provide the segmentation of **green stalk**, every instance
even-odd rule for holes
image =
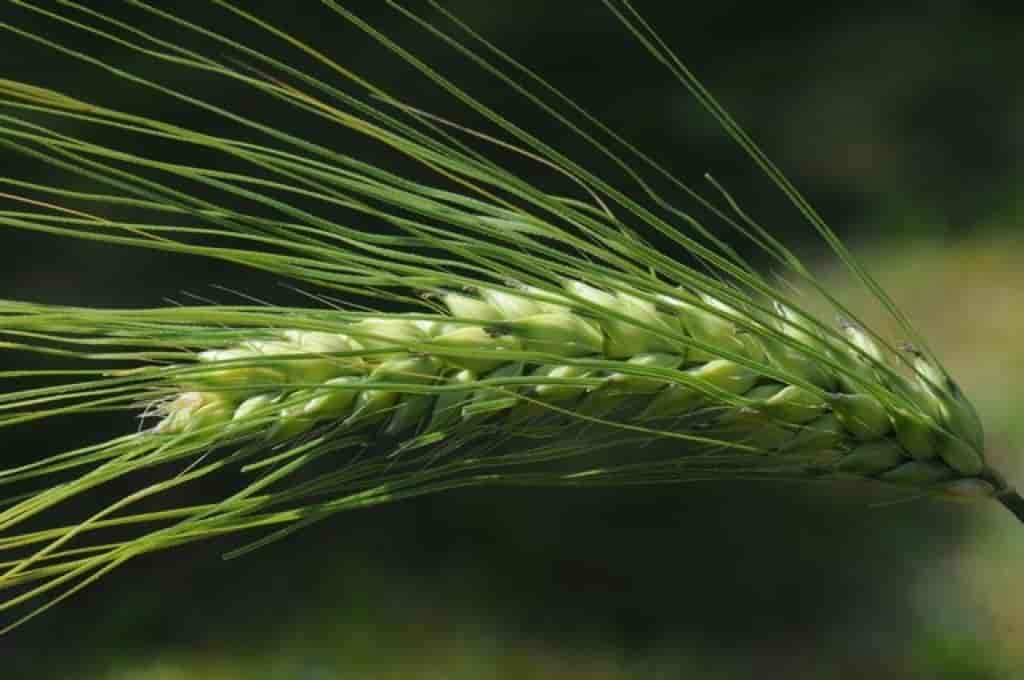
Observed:
[[[1015,490],[1012,489],[998,496],[999,502],[1019,520],[1024,524],[1024,498]]]

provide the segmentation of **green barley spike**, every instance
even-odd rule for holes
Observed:
[[[322,2],[337,35],[363,33],[454,99],[486,132],[441,119],[363,78],[342,61],[225,0],[213,0],[226,26],[200,25],[155,3],[127,2],[122,17],[78,3],[17,2],[20,20],[2,24],[5,48],[42,47],[115,83],[197,111],[209,122],[190,127],[133,111],[132,102],[82,99],[19,80],[0,79],[0,142],[6,152],[42,165],[46,180],[5,176],[0,227],[202,257],[263,270],[340,300],[376,298],[389,312],[335,306],[206,305],[115,310],[0,301],[0,347],[52,356],[54,369],[19,373],[42,382],[0,393],[0,427],[101,410],[138,413],[142,426],[115,439],[0,469],[0,482],[15,491],[0,511],[0,551],[12,556],[0,572],[1,610],[35,602],[31,616],[135,556],[250,528],[286,532],[337,512],[477,483],[667,483],[707,478],[861,480],[943,498],[997,498],[1024,521],[1024,502],[986,462],[978,416],[912,327],[816,213],[627,2],[606,0],[606,8],[707,109],[899,323],[914,352],[896,351],[822,291],[844,320],[838,329],[821,321],[692,217],[651,204],[647,178],[667,179],[688,193],[684,184],[434,2],[420,14],[389,1],[393,10],[489,72],[632,176],[630,186],[614,184],[502,116],[364,21],[354,3]],[[297,130],[279,129],[263,115],[282,106],[410,160],[422,171],[413,176]],[[201,505],[142,513],[178,487],[215,473],[234,475],[234,492]],[[775,268],[811,291],[818,286],[796,256],[761,226],[715,213],[762,246]],[[102,504],[70,526],[37,527],[87,491],[139,479],[136,493]],[[569,188],[533,184],[504,165],[508,151],[559,172]],[[208,102],[188,91],[189,75],[201,75],[247,95],[234,104]],[[94,537],[113,524],[137,529],[134,536],[112,544]],[[643,236],[684,249],[693,263],[675,262]],[[69,30],[97,47],[88,53],[62,41]],[[235,37],[239,27],[259,36],[266,53]],[[62,358],[86,361],[95,371],[63,369]],[[135,59],[105,61],[103,47],[125,51]],[[61,31],[37,32],[39,22],[50,22]]]

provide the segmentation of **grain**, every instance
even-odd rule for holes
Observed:
[[[366,431],[386,441],[469,434],[485,422],[489,427],[522,429],[551,413],[549,406],[614,423],[627,420],[619,409],[635,408],[627,422],[713,437],[719,447],[733,446],[748,456],[799,460],[810,477],[830,472],[942,492],[996,494],[1001,488],[986,475],[978,431],[969,406],[953,383],[917,353],[911,355],[917,372],[908,377],[882,370],[896,368],[859,330],[850,344],[805,328],[798,332],[806,353],[770,335],[770,325],[784,320],[749,318],[742,336],[734,322],[716,312],[727,308],[705,295],[699,307],[663,294],[657,306],[634,294],[601,290],[578,281],[566,281],[562,298],[541,304],[514,289],[439,294],[449,315],[414,319],[397,313],[352,322],[342,333],[283,331],[277,337],[199,353],[200,370],[187,383],[188,392],[155,408],[161,419],[151,430],[153,435],[174,435],[226,423],[225,439],[260,430],[269,441],[277,442],[341,423],[337,434]],[[893,408],[857,385],[850,373],[869,379],[880,394],[889,395],[889,382],[916,401]],[[695,338],[727,348],[742,364],[691,346]],[[523,378],[515,387],[490,387],[486,381],[498,378]],[[867,373],[861,365],[865,346],[875,366]],[[463,390],[432,393],[421,388],[456,386]],[[825,350],[834,365],[814,365]],[[780,379],[780,367],[792,372],[792,384]],[[508,360],[508,352],[519,352],[523,360]],[[557,357],[585,362],[561,365]],[[246,427],[250,418],[258,418],[259,428]],[[940,486],[955,478],[964,484]],[[600,306],[581,310],[581,302]],[[706,450],[694,445],[691,456]]]

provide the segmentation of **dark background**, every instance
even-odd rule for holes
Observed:
[[[956,549],[972,518],[924,503],[877,508],[863,490],[731,483],[608,490],[478,489],[345,514],[234,563],[216,559],[232,541],[184,549],[133,564],[0,642],[0,655],[18,677],[70,677],[107,668],[114,658],[155,658],[183,651],[240,658],[256,650],[307,649],[309,669],[266,677],[350,677],[324,649],[342,647],[355,659],[378,658],[380,670],[367,665],[366,677],[389,677],[404,659],[428,658],[432,640],[487,635],[504,657],[540,646],[556,656],[546,677],[571,677],[571,666],[609,652],[630,669],[651,661],[668,678],[684,660],[696,660],[688,677],[799,678],[996,677],[968,630],[951,642],[914,612],[908,594],[922,569]],[[974,227],[1019,213],[1024,143],[1024,91],[1019,87],[1024,23],[1016,11],[966,2],[832,6],[820,3],[636,2],[639,9],[846,240],[854,244],[924,233],[952,244],[970,238]],[[797,215],[665,70],[643,53],[598,2],[463,2],[445,4],[696,188],[709,171],[782,239],[812,257],[819,252]],[[8,264],[0,273],[2,296],[44,302],[117,306],[156,305],[189,291],[210,296],[213,284],[288,298],[275,282],[220,264],[3,231]],[[476,126],[481,123],[315,2],[249,3],[243,5],[424,109]],[[227,135],[235,128],[191,107],[118,83],[94,67],[63,58],[11,35],[1,35],[1,76],[56,87],[76,96]],[[597,157],[534,109],[375,1],[348,5],[487,102],[589,165],[613,174]],[[0,19],[88,49],[108,62],[165,77],[173,86],[244,111],[248,102],[213,78],[132,57],[5,4]],[[122,432],[125,421],[91,420],[66,428],[20,428],[4,433],[3,449],[43,453]],[[276,125],[377,163],[403,165],[378,148],[287,112],[258,110]],[[189,3],[179,10],[258,49],[291,54],[216,8]],[[44,168],[6,156],[3,175],[46,177]],[[115,3],[88,3],[124,14],[142,29],[150,20]],[[416,677],[463,677],[435,659],[437,674],[418,667]],[[8,367],[30,360],[4,355]],[[320,78],[333,75],[304,60]]]

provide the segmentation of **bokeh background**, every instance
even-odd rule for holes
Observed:
[[[1024,531],[996,504],[946,505],[840,487],[726,483],[603,490],[486,489],[463,491],[339,516],[236,562],[217,558],[237,542],[210,543],[136,562],[0,642],[4,677],[111,680],[406,678],[637,678],[750,679],[945,678],[983,680],[1024,676]],[[892,6],[888,3],[678,3],[637,0],[636,5],[862,258],[925,335],[983,413],[991,442],[990,457],[1012,478],[1024,484],[1024,386],[1024,229],[1024,89],[1020,85],[1024,21],[1014,9],[953,0]],[[644,54],[597,0],[452,1],[443,3],[687,181],[706,191],[705,171],[723,183],[752,214],[805,256],[839,296],[881,325],[885,323],[790,208],[665,70]],[[192,294],[224,298],[214,284],[287,299],[276,283],[223,265],[4,231],[1,296],[70,304],[153,305]],[[478,122],[315,2],[241,2],[341,62],[425,108],[473,125]],[[5,33],[0,54],[1,76],[57,87],[81,97],[223,133],[222,123],[196,110],[125,87],[101,72]],[[375,0],[345,3],[507,115],[601,169],[600,160],[536,111]],[[5,3],[0,18],[69,42],[126,69],[147,69],[204,98],[247,106],[215,79],[129,56]],[[80,418],[67,426],[5,430],[1,450],[29,456],[121,433],[126,421]],[[262,34],[204,3],[187,3],[180,10],[258,49],[282,51]],[[304,126],[293,131],[382,164],[393,161],[372,146]],[[4,156],[3,175],[44,178],[39,166]],[[117,3],[91,2],[146,28],[149,20]],[[4,353],[4,368],[39,361]],[[284,130],[299,123],[282,110],[274,121]]]

